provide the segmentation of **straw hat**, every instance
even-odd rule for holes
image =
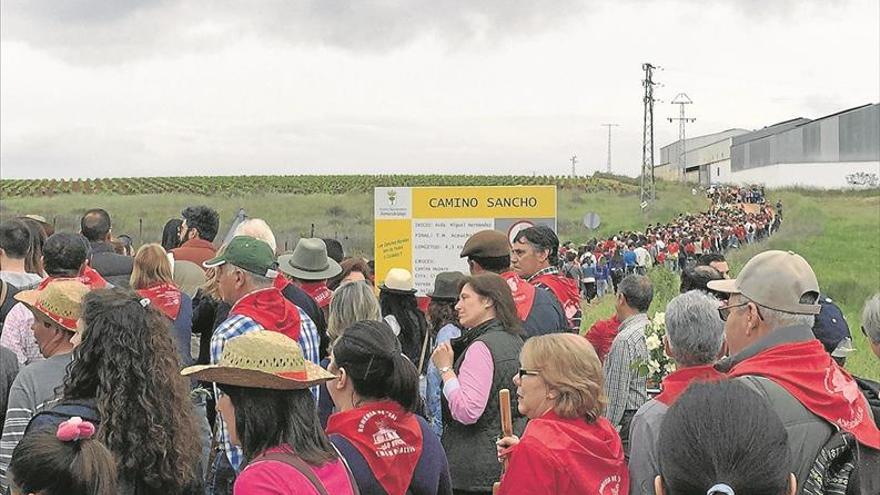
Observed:
[[[199,380],[243,387],[282,390],[305,389],[336,377],[317,365],[304,359],[302,351],[297,342],[278,332],[258,330],[230,339],[225,345],[219,363],[215,365],[200,365],[187,367],[180,372],[185,376],[191,376]]]
[[[380,287],[381,290],[401,294],[414,294],[418,291],[414,287],[414,281],[412,273],[405,269],[399,268],[391,268],[388,272],[383,283]]]
[[[14,295],[15,300],[22,302],[33,312],[44,316],[64,328],[73,332],[77,332],[77,321],[80,317],[82,299],[90,290],[88,286],[75,279],[52,279],[38,289],[23,291]]]

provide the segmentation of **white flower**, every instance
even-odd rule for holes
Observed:
[[[647,364],[649,372],[653,374],[657,373],[660,369],[660,364],[655,360],[649,360]]]
[[[662,343],[660,338],[656,335],[651,335],[646,338],[646,344],[648,351],[659,349]]]
[[[663,312],[657,312],[654,316],[652,322],[654,326],[659,327],[665,326],[665,313]]]
[[[676,371],[676,365],[674,361],[671,361],[667,363],[666,367],[666,371],[669,373]]]

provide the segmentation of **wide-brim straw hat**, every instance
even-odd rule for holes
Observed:
[[[406,269],[398,268],[391,268],[388,272],[379,290],[401,294],[415,294],[417,291],[414,286],[414,281],[412,273]]]
[[[311,281],[317,281],[329,279],[341,273],[343,269],[336,261],[328,257],[326,245],[323,240],[316,238],[303,238],[298,242],[292,254],[279,256],[278,265],[280,271],[297,279]]]
[[[199,365],[187,367],[181,371],[182,375],[192,377],[202,381],[251,388],[286,390],[305,389],[335,378],[335,376],[317,365],[305,359],[298,343],[292,339],[278,332],[258,330],[233,338],[226,342],[219,363],[212,365]]]
[[[15,294],[14,299],[25,304],[33,313],[38,313],[62,327],[73,332],[77,332],[77,321],[81,315],[82,299],[91,290],[88,286],[75,279],[52,279],[36,289],[23,291]]]

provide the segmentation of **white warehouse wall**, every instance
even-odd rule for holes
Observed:
[[[842,189],[856,187],[864,187],[864,184],[855,184],[848,182],[847,176],[862,173],[880,179],[880,162],[841,162],[819,163],[788,163],[769,165],[730,173],[728,162],[726,175],[723,165],[718,182],[740,184],[761,184],[772,188],[797,186],[827,189]]]

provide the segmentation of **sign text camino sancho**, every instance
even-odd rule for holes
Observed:
[[[520,229],[533,225],[546,225],[556,230],[556,186],[511,186],[505,187],[383,187],[374,189],[375,225],[375,264],[377,284],[382,282],[388,270],[395,267],[408,269],[414,273],[416,287],[422,296],[431,291],[434,278],[439,273],[446,271],[468,272],[467,261],[458,257],[466,240],[474,233],[486,229],[497,229],[511,236]]]

